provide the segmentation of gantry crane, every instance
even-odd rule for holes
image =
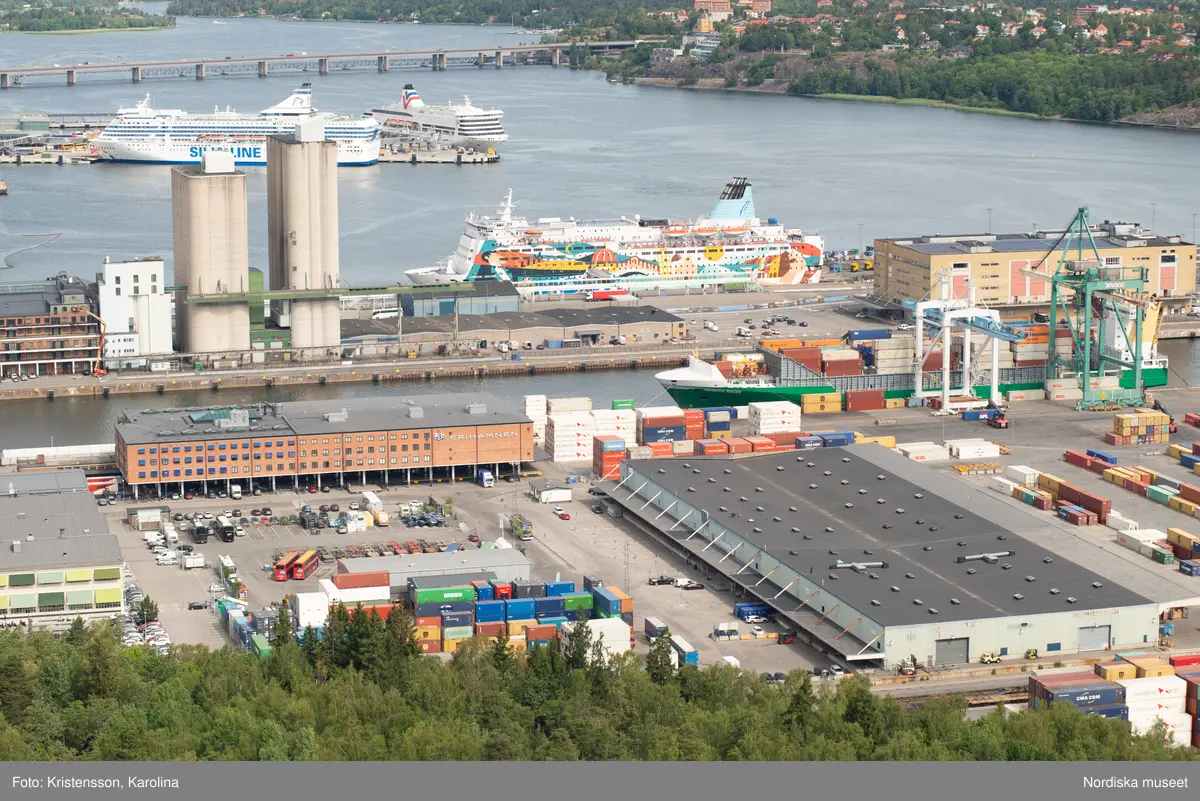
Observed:
[[[1146,277],[1145,268],[1106,265],[1091,234],[1087,207],[1080,207],[1074,218],[1040,262],[1022,273],[1051,283],[1049,351],[1047,363],[1047,380],[1075,376],[1084,395],[1076,408],[1089,409],[1137,404],[1142,398],[1143,328],[1149,310],[1155,320],[1159,312],[1158,299],[1143,293]],[[1133,387],[1129,389],[1104,385],[1105,366],[1133,370]],[[1058,356],[1054,343],[1059,325],[1066,325],[1072,339],[1072,355],[1068,358]],[[1112,323],[1119,327],[1120,337],[1113,338],[1118,344],[1123,340],[1127,348],[1106,346]],[[1132,317],[1133,338],[1124,321]],[[1061,244],[1062,249],[1056,263],[1053,258]]]
[[[71,311],[75,313],[82,313],[96,320],[100,326],[100,335],[96,357],[93,361],[89,369],[89,374],[99,377],[107,376],[107,371],[102,365],[107,326],[106,322],[98,315],[85,306],[72,307]]]

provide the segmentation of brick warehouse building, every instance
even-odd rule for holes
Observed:
[[[444,477],[452,480],[483,465],[499,472],[503,464],[518,470],[521,463],[533,461],[533,424],[528,416],[511,411],[490,395],[465,394],[266,404],[164,413],[124,413],[116,425],[116,459],[121,475],[137,496],[141,487],[157,495],[176,491],[224,489],[237,482],[245,492],[261,487],[337,484],[350,480],[410,483],[414,479]]]
[[[42,282],[0,285],[0,376],[7,378],[17,375],[52,375],[86,373],[92,370],[100,356],[101,338],[100,324],[93,315],[94,305],[86,294],[86,287],[80,279],[63,274]]]

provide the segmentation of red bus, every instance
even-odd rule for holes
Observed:
[[[296,551],[290,551],[281,558],[273,567],[271,573],[271,578],[276,581],[287,581],[290,577],[292,567],[300,556],[300,552]]]
[[[291,571],[291,577],[295,580],[303,580],[314,574],[319,566],[319,560],[316,550],[309,550],[300,555],[293,564]]]

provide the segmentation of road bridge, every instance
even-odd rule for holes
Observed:
[[[20,66],[0,66],[0,89],[45,85],[43,78],[65,78],[67,86],[76,86],[83,76],[126,74],[136,83],[152,77],[193,77],[197,80],[226,75],[249,74],[267,77],[274,72],[326,75],[335,70],[371,70],[385,73],[392,69],[419,68],[443,71],[451,67],[499,68],[524,65],[562,65],[572,47],[586,48],[591,53],[613,53],[634,47],[646,40],[623,40],[500,46],[493,48],[444,48],[419,50],[314,54],[306,53],[288,53],[280,55],[146,61],[89,62]]]

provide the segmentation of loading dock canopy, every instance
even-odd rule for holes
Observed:
[[[670,528],[689,506],[673,535],[686,535],[705,524],[708,529],[688,542],[708,544],[719,524],[803,578],[884,627],[1145,605],[1149,601],[1012,531],[1029,525],[1021,511],[875,444],[739,459],[719,457],[626,462],[631,474],[614,496],[635,510],[658,493],[666,493],[639,515],[649,520],[674,501],[676,505],[655,525]],[[754,560],[738,579],[748,583],[757,570],[754,550],[745,548],[721,562],[720,571],[731,576],[743,567],[738,556]],[[705,552],[723,558],[732,542],[723,542]],[[630,491],[638,492],[638,499],[627,499]]]

